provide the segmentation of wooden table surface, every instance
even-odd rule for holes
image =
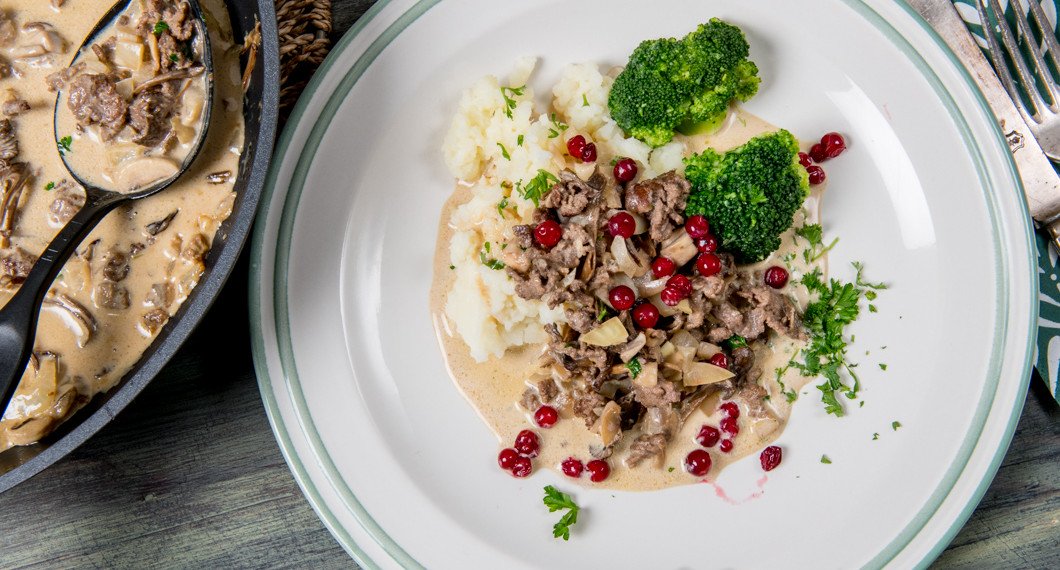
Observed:
[[[299,491],[275,443],[260,400],[251,362],[246,298],[247,270],[244,258],[213,309],[177,356],[133,403],[89,442],[38,476],[0,496],[0,509],[7,523],[0,532],[0,568],[124,567],[239,568],[284,567],[309,568],[351,568],[356,567],[325,529]],[[1035,379],[1014,439],[998,475],[965,528],[935,564],[939,568],[1056,568],[1060,551],[1060,408],[1039,380]],[[336,38],[371,4],[371,0],[334,0]]]

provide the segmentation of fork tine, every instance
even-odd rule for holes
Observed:
[[[1030,7],[1030,12],[1039,28],[1042,32],[1047,47],[1046,54],[1056,70],[1060,73],[1060,43],[1057,39],[1051,24],[1046,16],[1039,3],[1035,0],[1030,0],[1028,3]]]
[[[997,74],[1013,102],[1025,120],[1031,124],[1040,123],[1038,105],[1041,98],[1039,94],[1036,101],[1032,97],[1037,94],[1037,90],[1031,90],[1032,99],[1031,103],[1036,108],[1028,109],[1026,103],[1020,94],[1016,86],[1015,81],[1004,59],[1001,46],[998,41],[985,4],[983,0],[976,0],[976,4],[990,56]],[[1003,19],[1003,14],[998,7],[997,12],[1001,14],[998,26],[1002,30],[1004,39],[1004,31],[1011,35]],[[996,6],[996,0],[988,0]],[[1016,57],[1015,61],[1022,62],[1021,58]]]
[[[1038,43],[1034,38],[1028,17],[1023,11],[1022,3],[1018,0],[1010,0],[1010,5],[1013,9],[1019,34],[1023,39],[1030,53],[1035,72],[1049,96],[1048,107],[1054,113],[1058,111],[1058,100],[1060,89],[1056,84],[1051,73],[1046,64]],[[1029,0],[1029,4],[1034,5],[1036,0]],[[1047,36],[1052,34],[1047,31],[1042,34]],[[1029,87],[1035,87],[1032,82]]]

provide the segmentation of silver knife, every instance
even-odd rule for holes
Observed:
[[[1050,236],[1054,245],[1060,250],[1060,178],[1002,85],[998,77],[950,0],[910,0],[910,4],[930,25],[957,56],[976,81],[998,121],[1002,132],[1007,140],[1024,186],[1025,196],[1031,216]]]

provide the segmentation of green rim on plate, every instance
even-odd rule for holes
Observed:
[[[414,21],[439,1],[421,0],[399,16],[357,58],[325,103],[300,153],[282,208],[273,279],[273,300],[261,299],[261,283],[265,276],[263,255],[265,228],[277,186],[278,166],[289,153],[295,131],[322,81],[352,42],[390,4],[390,0],[380,0],[341,40],[314,77],[297,104],[277,147],[278,151],[265,188],[266,201],[255,228],[250,285],[251,315],[255,366],[263,401],[282,451],[307,499],[343,547],[363,566],[377,567],[341,524],[326,503],[296,453],[291,437],[282,421],[274,390],[286,388],[292,399],[296,415],[327,480],[365,530],[400,566],[420,568],[421,564],[404,551],[371,517],[341,476],[323,444],[303,395],[288,328],[286,279],[289,245],[303,186],[317,148],[332,119],[352,87],[380,53]],[[1010,189],[993,188],[985,177],[987,172],[968,125],[942,83],[916,51],[892,26],[862,0],[843,0],[891,40],[927,78],[960,129],[981,179],[995,232],[997,276],[1007,275],[1008,259],[1000,248],[995,190],[1023,192],[1011,158],[1006,152]],[[883,567],[909,544],[933,516],[964,470],[980,437],[995,395],[1000,372],[1002,347],[995,343],[990,361],[988,383],[976,409],[971,429],[962,443],[954,463],[918,514],[867,566],[872,568]],[[970,500],[945,534],[918,566],[926,566],[944,549],[971,514],[992,479],[1012,437],[1025,394],[1032,361],[1032,346],[1027,345],[1023,359],[1024,377],[1000,445]],[[268,370],[260,309],[264,301],[273,303],[280,362],[284,377],[274,386]],[[942,41],[904,1],[900,5],[922,26],[955,66],[976,96],[983,117],[992,117],[987,104],[964,69]],[[1001,278],[996,286],[1001,296],[997,307],[1000,337],[1008,327],[1009,282]],[[1032,245],[1029,216],[1022,214],[1029,251]],[[994,144],[1006,148],[1001,131],[994,125]],[[1030,278],[1031,299],[1037,299],[1037,279]],[[1036,320],[1036,307],[1032,305],[1032,330]]]

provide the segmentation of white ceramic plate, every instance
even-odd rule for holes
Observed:
[[[598,567],[630,568],[791,567],[839,568],[926,565],[943,549],[975,507],[1007,448],[1026,389],[1036,293],[1027,216],[1006,146],[968,77],[909,8],[889,0],[754,1],[459,1],[443,2],[381,1],[336,48],[301,100],[282,138],[255,240],[251,286],[257,368],[261,391],[282,449],[307,498],[349,553],[366,566],[447,568]],[[837,275],[845,275],[848,260],[865,260],[871,276],[893,284],[877,301],[881,311],[856,323],[854,353],[861,362],[866,405],[841,419],[825,415],[813,388],[797,404],[792,423],[779,442],[786,450],[784,464],[756,488],[761,473],[753,456],[723,473],[720,482],[740,504],[725,502],[704,484],[646,494],[579,489],[543,469],[527,480],[515,480],[495,467],[496,440],[447,378],[427,309],[433,243],[441,205],[453,187],[438,150],[462,89],[484,73],[504,74],[518,55],[540,55],[544,62],[535,78],[542,94],[565,63],[587,60],[618,65],[641,39],[681,35],[715,15],[745,29],[764,84],[747,109],[807,139],[838,129],[852,141],[843,159],[830,164],[825,231],[842,238],[831,259]],[[553,540],[541,488],[554,483],[575,491],[584,513],[569,542]]]

